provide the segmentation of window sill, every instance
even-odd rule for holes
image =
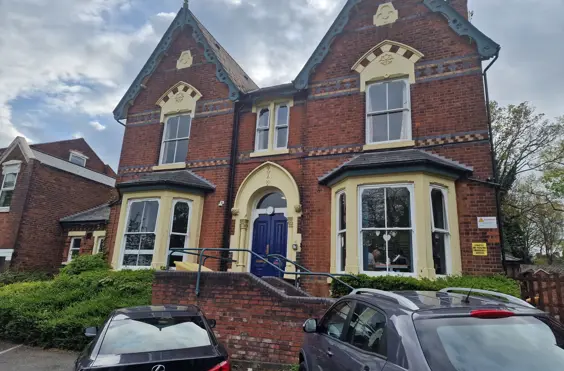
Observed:
[[[0,213],[6,213],[10,212],[10,207],[0,207]]]
[[[186,163],[176,163],[174,164],[166,164],[155,166],[153,166],[152,170],[155,171],[172,170],[181,169],[185,169],[186,167]]]
[[[265,151],[254,152],[250,154],[251,159],[252,158],[257,157],[262,157],[280,155],[289,153],[289,148],[284,148],[286,149],[277,149]]]
[[[415,141],[413,140],[401,140],[403,141],[386,142],[367,144],[363,146],[363,151],[368,151],[372,150],[385,149],[396,148],[411,147],[415,146]]]

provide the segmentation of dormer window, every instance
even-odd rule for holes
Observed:
[[[75,151],[71,151],[70,153],[69,162],[84,167],[86,166],[86,162],[88,158],[88,157],[80,153]]]
[[[160,165],[171,164],[185,163],[187,158],[188,148],[191,126],[191,115],[188,114],[182,115],[168,117],[166,121],[164,131],[161,149],[161,156]]]

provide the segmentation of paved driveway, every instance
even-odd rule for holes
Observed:
[[[2,342],[0,340],[0,370],[5,371],[72,371],[77,354],[72,352],[57,350],[46,350]]]

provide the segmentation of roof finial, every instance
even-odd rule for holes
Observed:
[[[187,8],[189,7],[189,0],[184,0],[184,7]]]

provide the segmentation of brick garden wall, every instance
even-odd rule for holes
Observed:
[[[310,297],[290,297],[282,294],[267,283],[248,273],[203,272],[201,277],[200,296],[195,295],[196,273],[180,272],[157,272],[153,286],[152,305],[164,304],[197,305],[205,312],[207,318],[217,320],[217,326],[214,330],[220,342],[228,348],[231,359],[237,363],[284,365],[297,364],[299,352],[303,339],[302,325],[306,319],[313,317],[320,318],[333,302],[334,299]]]

